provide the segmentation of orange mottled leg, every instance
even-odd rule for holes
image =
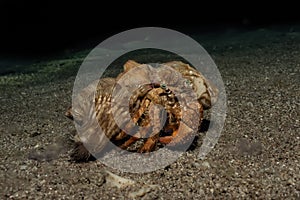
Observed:
[[[162,143],[166,144],[171,143],[173,145],[183,142],[185,138],[189,137],[189,136],[193,131],[192,129],[188,127],[185,123],[181,123],[181,124],[177,130],[173,131],[172,135],[171,136],[167,136],[159,138],[159,141]],[[181,134],[178,134],[179,133]]]
[[[137,151],[140,153],[148,152],[152,151],[156,144],[158,140],[158,135],[154,135],[156,136],[149,137],[146,141],[144,145]]]
[[[151,126],[147,126],[149,127],[143,127],[142,131],[139,131],[131,137],[123,144],[121,146],[122,149],[125,149],[135,142],[141,138],[145,137],[147,134],[147,133],[151,131]]]
[[[137,137],[132,136],[132,137],[123,144],[120,146],[120,148],[125,149],[129,147],[132,143],[136,142],[139,138]]]
[[[173,132],[171,136],[168,136],[160,137],[159,140],[160,143],[167,144],[171,142],[178,133],[178,130],[177,130],[173,131]]]
[[[143,100],[139,109],[133,114],[132,119],[134,123],[137,123],[140,118],[141,117],[144,112],[145,114],[145,112],[149,106],[151,102],[150,103],[149,99],[144,99],[146,100]]]
[[[126,133],[128,132],[134,128],[134,124],[130,123],[127,123],[125,127],[126,128],[122,128],[124,129],[119,132],[121,133],[117,133],[119,134],[115,136],[114,140],[121,140],[125,138],[128,134]]]

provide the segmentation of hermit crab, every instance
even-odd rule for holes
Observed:
[[[121,149],[130,150],[142,153],[154,151],[162,145],[176,146],[190,141],[197,132],[203,118],[203,109],[209,109],[216,102],[218,94],[218,89],[211,83],[199,72],[188,64],[178,61],[174,61],[161,64],[156,68],[150,65],[141,64],[129,59],[124,65],[124,71],[115,78],[102,78],[92,83],[81,91],[74,101],[72,106],[66,111],[66,116],[74,121],[77,128],[78,133],[75,137],[75,147],[71,157],[77,161],[87,161],[95,155],[103,153],[109,141]]]

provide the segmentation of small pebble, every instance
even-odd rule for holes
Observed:
[[[252,108],[253,107],[253,103],[251,102],[247,102],[247,106]]]
[[[200,167],[200,164],[198,162],[194,162],[193,164],[192,162],[192,166],[196,168]]]
[[[211,167],[209,163],[206,161],[205,160],[202,164],[203,167],[210,168]]]

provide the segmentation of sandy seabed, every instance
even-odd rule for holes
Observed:
[[[216,63],[222,76],[226,88],[228,109],[224,129],[215,148],[201,161],[197,157],[201,143],[191,150],[187,151],[175,162],[163,169],[148,173],[139,174],[119,172],[105,166],[98,161],[83,163],[71,162],[69,156],[71,147],[70,138],[75,129],[73,123],[63,115],[71,102],[72,88],[76,73],[82,59],[75,56],[71,58],[48,61],[32,64],[37,68],[44,66],[40,70],[25,74],[1,74],[0,79],[0,100],[1,104],[0,133],[1,146],[0,157],[0,199],[126,199],[134,193],[137,199],[204,199],[244,198],[249,199],[300,199],[300,193],[300,28],[296,26],[292,28],[270,28],[245,31],[230,30],[221,34],[191,35],[205,47]],[[119,189],[109,185],[105,179],[104,169],[136,182],[136,184]],[[157,186],[150,187],[140,194],[135,193],[145,184]],[[55,69],[44,72],[42,69]]]

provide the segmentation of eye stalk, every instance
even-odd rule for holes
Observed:
[[[166,84],[162,84],[159,86],[163,89],[166,89],[166,87],[167,89]]]

